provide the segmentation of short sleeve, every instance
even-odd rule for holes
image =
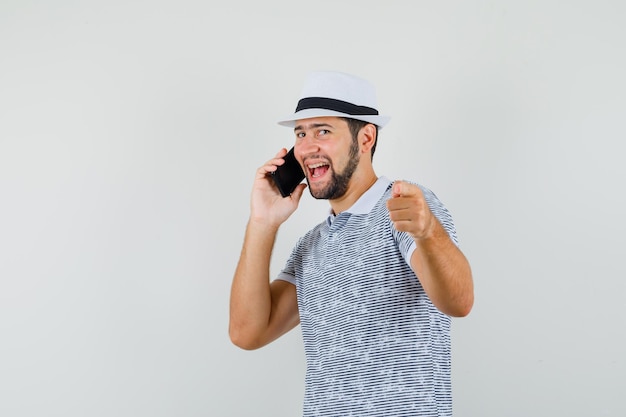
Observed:
[[[276,277],[275,279],[289,282],[294,285],[296,285],[295,260],[297,256],[298,250],[300,246],[301,238],[293,249],[284,267]]]

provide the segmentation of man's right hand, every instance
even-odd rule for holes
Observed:
[[[303,183],[298,185],[291,195],[283,198],[271,177],[272,173],[281,165],[284,163],[284,157],[287,153],[287,149],[283,148],[278,152],[274,158],[268,161],[257,170],[251,197],[251,220],[264,222],[269,226],[278,227],[296,210],[303,192],[307,185]]]

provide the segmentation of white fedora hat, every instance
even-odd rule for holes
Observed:
[[[378,115],[377,104],[375,89],[371,83],[361,78],[341,72],[331,71],[317,71],[309,74],[302,90],[298,104],[294,113],[279,120],[278,124],[289,127],[295,127],[295,121],[303,119],[328,116],[353,118],[377,125],[379,129],[385,126],[389,121],[391,117]]]

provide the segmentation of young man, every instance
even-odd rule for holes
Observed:
[[[450,368],[450,316],[467,316],[473,306],[473,282],[469,264],[456,243],[456,234],[450,214],[433,193],[426,188],[406,181],[392,181],[376,175],[372,163],[378,132],[390,119],[378,114],[374,87],[365,80],[340,72],[314,72],[308,77],[295,113],[278,123],[294,128],[296,158],[305,171],[307,184],[300,184],[289,197],[282,198],[270,176],[284,161],[287,150],[283,149],[257,171],[251,198],[251,210],[240,259],[233,279],[230,304],[230,337],[234,344],[245,349],[256,349],[269,343],[301,323],[307,365],[303,416],[448,416],[452,415]],[[295,211],[307,185],[312,197],[330,200],[330,216],[300,239],[278,278],[270,281],[269,266],[276,234],[281,224]]]

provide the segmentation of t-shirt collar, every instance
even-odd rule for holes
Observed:
[[[369,213],[385,192],[392,181],[381,175],[377,180],[351,207],[343,213],[356,214],[365,214]],[[336,215],[333,214],[331,208],[328,220],[330,224]]]

